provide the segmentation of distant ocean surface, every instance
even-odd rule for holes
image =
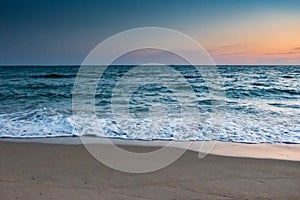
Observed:
[[[156,132],[146,128],[139,129],[127,128],[126,132],[115,122],[111,113],[111,92],[122,75],[130,70],[134,66],[110,66],[105,72],[101,85],[96,92],[95,106],[101,110],[98,114],[100,124],[104,131],[99,134],[92,124],[89,129],[89,134],[106,137],[114,137],[118,138],[151,140],[155,139],[174,140],[208,140],[229,141],[247,143],[300,143],[300,66],[217,66],[223,79],[226,98],[226,108],[225,119],[222,131],[209,135],[205,131],[209,129],[209,122],[203,121],[198,130],[175,126],[172,121]],[[80,131],[74,131],[74,120],[72,116],[72,94],[74,83],[79,66],[0,66],[0,137],[13,137],[24,138],[69,136],[80,135]],[[151,85],[145,85],[132,94],[130,108],[133,115],[138,116],[141,125],[147,125],[146,117],[152,102],[160,103],[168,111],[177,113],[179,106],[173,94],[167,88]],[[170,66],[183,75],[191,85],[197,97],[197,104],[201,114],[209,114],[211,107],[209,93],[203,80],[193,66]],[[181,129],[181,135],[175,134],[175,129]],[[147,66],[150,68],[155,66]]]

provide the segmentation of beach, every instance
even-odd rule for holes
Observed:
[[[0,62],[0,200],[206,200],[300,200],[300,0],[258,1],[229,1],[187,0],[165,1],[138,0],[90,1],[1,1]]]
[[[197,151],[187,150],[183,156],[167,167],[151,173],[137,174],[119,172],[100,163],[89,154],[85,147],[78,142],[78,138],[70,138],[69,142],[47,139],[41,139],[45,142],[39,142],[30,139],[23,142],[11,139],[7,140],[2,139],[0,143],[0,193],[1,199],[28,199],[32,200],[39,199],[104,199],[299,199],[300,193],[300,163],[298,159],[299,145],[280,145],[240,144],[238,148],[232,143],[224,145],[217,143],[212,153],[218,153],[224,156],[211,154],[200,160]],[[125,141],[118,146],[131,151],[138,152],[151,151],[158,148]],[[278,159],[262,158],[250,158],[261,153],[262,157],[266,157],[263,152],[273,152],[275,148],[283,154],[290,155],[290,160],[286,160],[278,154]],[[248,155],[242,154],[244,150]],[[243,150],[242,145],[246,148]],[[235,154],[232,152],[240,152]]]

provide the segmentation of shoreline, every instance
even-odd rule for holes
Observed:
[[[186,149],[192,151],[199,153],[209,154],[221,156],[248,158],[270,159],[281,160],[296,161],[300,161],[300,144],[274,143],[259,143],[257,144],[247,143],[225,142],[217,141],[191,141],[191,145]],[[131,140],[116,138],[105,138],[89,136],[85,138],[88,138],[98,144],[108,144],[107,139],[116,145],[126,146],[149,147],[162,147],[168,145],[171,147],[180,148],[184,148],[188,142],[186,141],[178,141],[156,140],[149,141],[143,140]],[[82,142],[78,136],[64,136],[60,137],[38,138],[0,138],[0,143],[6,142],[15,143],[31,143],[46,144],[69,145],[83,145]],[[205,146],[210,148],[205,150]]]

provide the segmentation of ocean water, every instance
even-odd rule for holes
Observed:
[[[181,123],[181,104],[175,94],[170,88],[146,81],[137,83],[134,78],[132,84],[138,85],[135,91],[114,90],[126,73],[130,71],[135,66],[112,66],[108,67],[100,80],[95,93],[95,104],[97,119],[92,121],[88,115],[76,120],[72,114],[72,95],[80,95],[73,92],[74,82],[80,66],[0,66],[0,137],[16,137],[20,138],[39,137],[73,136],[86,134],[107,137],[150,140],[156,139],[173,140],[208,140],[229,141],[251,143],[300,143],[300,66],[218,66],[218,70],[222,77],[225,96],[221,101],[225,102],[224,122],[222,129],[211,129],[210,115],[212,111],[212,102],[210,98],[210,92],[204,80],[193,66],[169,66],[173,69],[183,75],[195,95],[196,99],[191,100],[198,110],[201,121],[192,121],[196,119],[193,115],[186,120],[188,123]],[[148,113],[151,109],[163,111],[167,117],[163,119],[157,118],[159,126],[154,126]],[[113,108],[117,111],[127,107],[130,119],[121,116],[117,119],[113,112]],[[159,66],[146,66],[144,77],[151,77],[151,69],[155,74]],[[156,81],[173,75],[165,72],[155,75]],[[123,96],[117,92],[123,91],[129,98],[129,102],[124,102]],[[181,88],[181,95],[188,99],[190,93],[186,92]],[[181,83],[175,84],[176,88],[182,87]],[[198,124],[190,127],[189,122]],[[91,73],[91,79],[95,78]],[[113,95],[115,99],[112,104]],[[84,95],[80,98],[85,99]]]

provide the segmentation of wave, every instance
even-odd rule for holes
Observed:
[[[45,74],[41,75],[32,75],[29,77],[34,78],[51,78],[55,79],[64,78],[72,78],[76,77],[76,74]]]
[[[258,98],[265,99],[297,99],[300,94],[300,91],[299,91],[295,89],[291,89],[271,88],[261,88],[253,87],[255,88],[246,87],[244,88],[229,88],[225,90],[227,97],[233,98],[236,99],[255,98],[260,97]],[[260,84],[256,84],[257,87]]]
[[[295,78],[292,76],[288,75],[284,75],[280,77],[288,79]]]
[[[264,83],[254,82],[256,83],[251,83],[252,85],[257,86],[266,86],[266,84]]]
[[[196,122],[194,116],[188,116],[189,118],[183,124],[181,118],[176,117],[171,117],[162,123],[159,129],[153,126],[152,121],[147,118],[119,119],[118,121],[110,116],[93,120],[89,115],[73,116],[71,111],[63,112],[49,108],[43,108],[32,110],[0,115],[0,127],[1,137],[23,138],[53,137],[91,135],[102,137],[147,140],[165,140],[196,141],[211,140],[237,142],[244,143],[300,143],[300,121],[295,117],[285,117],[284,119],[274,118],[273,114],[265,115],[261,115],[257,113],[254,115],[245,114],[241,112],[227,112],[222,130],[211,128],[210,123],[209,112],[201,113],[202,122]]]
[[[296,109],[300,109],[300,105],[294,104],[289,105],[281,103],[269,103],[269,105],[281,108],[289,108]]]

